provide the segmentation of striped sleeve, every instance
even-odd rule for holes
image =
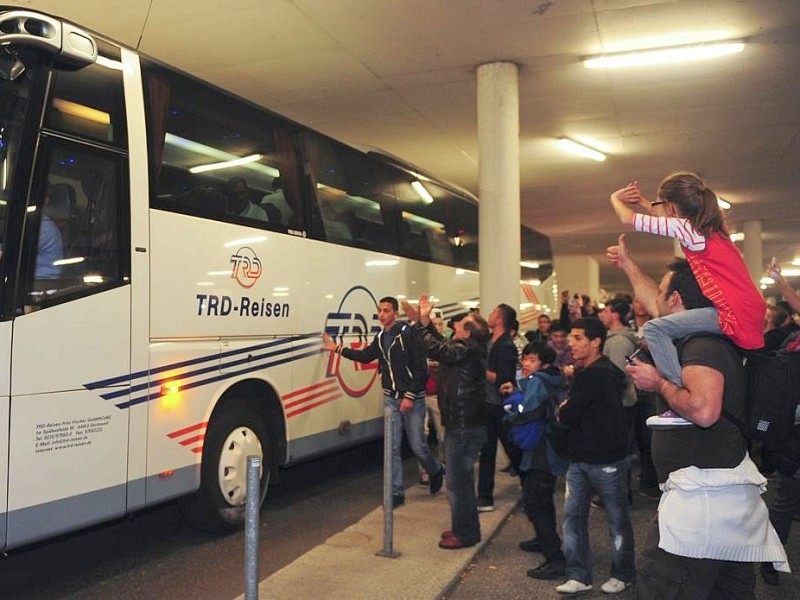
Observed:
[[[672,217],[660,217],[639,213],[634,216],[633,227],[635,231],[649,233],[677,239],[681,245],[692,251],[702,251],[705,247],[706,241],[704,236],[692,228],[687,219]]]

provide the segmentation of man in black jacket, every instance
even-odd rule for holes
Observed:
[[[499,388],[506,383],[515,384],[518,359],[518,352],[510,332],[516,320],[516,310],[507,304],[500,304],[489,313],[487,321],[491,330],[491,341],[488,352],[486,374],[486,382],[487,440],[480,452],[478,486],[478,512],[494,511],[493,494],[496,465],[497,445],[500,441],[515,473],[521,459],[521,451],[509,442],[507,432],[503,422],[504,413],[503,406],[505,399]]]
[[[424,435],[425,389],[428,373],[427,362],[417,337],[412,334],[409,324],[397,322],[398,312],[398,301],[392,297],[383,297],[378,304],[378,319],[383,328],[368,347],[361,349],[347,348],[337,344],[323,331],[323,345],[326,350],[334,351],[346,358],[364,363],[378,360],[381,375],[385,406],[393,410],[392,484],[393,508],[405,504],[401,451],[402,433],[405,428],[409,443],[420,464],[430,476],[429,491],[434,495],[441,489],[445,470],[431,452]]]
[[[451,511],[451,529],[443,532],[438,546],[443,549],[457,549],[473,546],[481,540],[474,480],[474,462],[486,439],[485,372],[486,343],[491,335],[485,320],[473,312],[454,324],[455,331],[451,339],[444,338],[430,322],[431,303],[426,294],[419,298],[419,312],[406,302],[403,307],[409,319],[418,320],[413,329],[421,338],[428,358],[438,361],[437,386],[439,407],[446,433],[445,440],[448,498]]]
[[[612,542],[612,557],[611,578],[600,587],[604,593],[614,594],[624,591],[632,582],[635,576],[634,541],[627,494],[627,472],[630,466],[622,399],[627,381],[626,375],[602,354],[607,330],[598,318],[588,317],[573,322],[569,342],[573,357],[583,365],[576,372],[569,396],[559,407],[559,420],[567,429],[567,445],[569,464],[566,476],[566,491],[563,523],[567,581],[555,589],[560,593],[573,594],[591,590],[592,576],[588,529],[588,519],[591,497],[595,492],[604,503]]]

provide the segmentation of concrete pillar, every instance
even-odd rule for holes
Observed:
[[[481,65],[477,71],[477,99],[479,162],[479,232],[480,299],[483,316],[500,303],[514,305],[519,297],[520,267],[520,194],[518,66],[507,61]]]
[[[743,223],[742,230],[744,234],[743,251],[744,259],[749,272],[754,281],[758,284],[765,271],[765,264],[763,260],[762,235],[762,226],[760,221],[748,221]]]
[[[599,264],[593,257],[585,255],[572,255],[568,256],[554,256],[555,273],[558,284],[559,297],[564,290],[570,291],[570,298],[574,293],[589,295],[596,304],[599,294]]]

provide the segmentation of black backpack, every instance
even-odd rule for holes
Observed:
[[[800,397],[800,352],[793,352],[778,351],[773,353],[752,352],[747,354],[745,366],[747,373],[747,397],[744,424],[734,420],[748,439],[774,445],[779,445],[793,434],[795,415]]]
[[[747,389],[743,421],[723,408],[722,415],[738,426],[742,433],[748,440],[776,446],[780,446],[793,436],[796,409],[800,400],[800,352],[779,351],[770,353],[744,350],[736,346],[726,335],[701,332],[682,338],[681,344],[691,339],[699,337],[713,337],[724,341],[743,358],[747,377]]]

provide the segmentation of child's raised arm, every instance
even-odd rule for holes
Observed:
[[[622,223],[627,225],[632,226],[636,212],[633,207],[637,205],[644,207],[649,212],[650,203],[641,195],[637,182],[631,182],[627,186],[616,191],[610,197],[611,205]]]

